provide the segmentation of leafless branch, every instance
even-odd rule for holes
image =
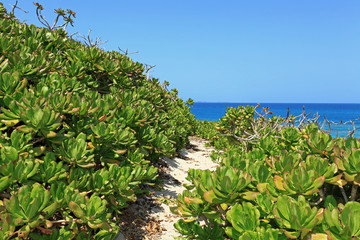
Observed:
[[[356,201],[358,187],[359,186],[354,183],[352,186],[351,196],[350,201]]]
[[[12,5],[12,9],[10,13],[12,14],[10,15],[14,15],[15,11],[15,9],[18,9],[24,12],[24,13],[28,13],[28,11],[26,11],[23,9],[17,6],[18,4],[18,0],[16,0],[15,4],[13,5],[10,4],[11,7]]]
[[[50,25],[47,21],[43,16],[41,10],[42,12],[43,8],[41,5],[37,5],[34,3],[37,7],[36,11],[37,17],[40,22],[41,23],[50,30],[51,30],[51,26]]]
[[[153,71],[149,71],[153,68],[157,66],[155,65],[151,65],[145,64],[145,72],[147,80],[149,80],[149,76],[150,72],[154,72]]]
[[[125,51],[120,48],[118,48],[120,52],[122,52],[125,56],[126,54],[126,56],[131,54],[140,53],[138,51],[132,52],[128,52],[128,50],[126,47]]]
[[[347,197],[344,189],[343,186],[339,186],[341,192],[343,196],[345,203],[349,202],[348,201],[348,198]]]
[[[68,37],[72,39],[74,35],[77,35],[79,33],[77,32],[73,33]]]
[[[86,38],[84,35],[80,35],[80,39],[81,37],[84,41],[84,44],[90,47],[98,47],[103,44],[107,43],[108,41],[101,42],[101,38],[99,38],[99,37],[95,39],[95,43],[93,40],[90,36],[91,32],[91,30],[90,28],[87,36]]]

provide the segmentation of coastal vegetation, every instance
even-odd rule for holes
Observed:
[[[219,122],[196,121],[196,131],[199,136],[206,137],[215,148],[211,158],[220,164],[216,171],[203,170],[190,170],[187,179],[192,183],[186,186],[187,190],[178,196],[176,207],[172,207],[172,212],[185,218],[176,222],[176,227],[185,239],[284,239],[360,239],[360,207],[358,191],[360,171],[359,167],[360,157],[360,142],[354,137],[332,139],[330,135],[320,130],[315,122],[309,123],[304,120],[304,116],[283,118],[271,117],[269,109],[265,108],[258,114],[257,107],[241,106],[237,108],[229,108]]]
[[[273,116],[269,108],[244,106],[229,108],[218,122],[196,120],[189,107],[194,102],[191,98],[185,102],[177,96],[177,89],[167,90],[168,82],[160,83],[158,79],[149,77],[149,66],[133,61],[126,52],[106,51],[99,48],[100,40],[93,42],[89,36],[82,42],[74,40],[66,31],[66,27],[73,24],[74,12],[70,10],[55,9],[57,16],[54,24],[49,24],[42,14],[43,6],[35,2],[37,16],[44,27],[21,23],[14,15],[15,6],[9,13],[0,2],[0,239],[114,239],[118,234],[120,217],[129,204],[145,193],[145,186],[157,184],[158,170],[155,165],[163,156],[172,157],[189,142],[188,137],[195,135],[208,140],[215,149],[210,157],[220,165],[215,171],[194,169],[189,170],[187,178],[190,182],[171,208],[172,212],[182,217],[175,225],[182,239],[216,240],[227,239],[270,239],[360,239],[360,208],[358,188],[360,184],[360,142],[354,137],[334,138],[319,128],[316,119],[308,119],[307,115],[281,117]]]
[[[41,12],[43,7],[36,3],[37,13],[45,28],[23,24],[0,3],[0,202],[0,239],[114,239],[119,230],[119,217],[130,202],[136,201],[138,195],[143,194],[145,185],[157,183],[158,170],[152,165],[164,156],[171,157],[188,142],[188,136],[193,134],[194,117],[189,108],[177,95],[177,90],[169,91],[156,79],[147,77],[144,65],[133,61],[127,55],[114,51],[105,51],[98,48],[97,44],[84,44],[71,38],[65,30],[67,25],[71,25],[75,12],[56,9],[57,18],[54,24],[48,24]],[[64,23],[58,24],[62,18]]]

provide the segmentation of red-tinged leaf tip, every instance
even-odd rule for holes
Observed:
[[[277,175],[275,175],[273,179],[274,181],[275,187],[280,190],[285,191],[285,189],[283,185],[283,181],[285,180],[281,177]]]

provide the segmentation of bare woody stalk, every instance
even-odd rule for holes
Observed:
[[[17,6],[18,4],[18,0],[17,0],[14,5],[9,4],[12,6],[12,11],[11,9],[10,15],[14,16],[15,14],[15,9],[18,9],[24,12],[24,13],[28,13],[28,11],[26,11],[23,9]]]
[[[351,192],[351,196],[350,201],[356,201],[357,195],[358,185],[357,185],[354,183],[353,183]]]
[[[62,28],[65,30],[69,23],[72,27],[74,22],[72,18],[75,18],[76,13],[69,9],[66,10],[66,11],[60,8],[59,9],[55,9],[54,11],[57,15],[53,24],[51,26],[49,23],[45,18],[42,13],[42,9],[43,11],[44,9],[42,5],[38,3],[34,3],[34,4],[37,8],[36,9],[36,14],[38,19],[49,31],[53,31]],[[64,22],[64,23],[60,25],[57,25],[60,18],[61,16]]]
[[[155,65],[151,65],[145,64],[145,74],[148,81],[149,79],[150,75],[149,77],[150,72],[151,72],[153,71],[149,71],[153,68],[157,66]]]
[[[349,202],[348,201],[348,198],[347,197],[344,189],[343,186],[339,186],[339,188],[343,196],[345,203]]]
[[[138,51],[132,52],[128,52],[128,51],[127,47],[125,50],[123,50],[120,48],[118,48],[120,52],[121,52],[126,56],[130,55],[131,54],[140,53]]]
[[[200,218],[204,221],[207,226],[211,225],[210,224],[208,220],[204,215],[200,215]]]
[[[84,44],[89,47],[98,47],[103,44],[107,43],[109,41],[106,41],[102,42],[100,37],[96,38],[95,41],[90,37],[91,33],[91,29],[89,29],[88,34],[86,37],[83,35],[80,36],[80,39],[81,37],[84,41]]]

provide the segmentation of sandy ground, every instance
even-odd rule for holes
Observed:
[[[205,147],[206,140],[193,137],[190,140],[190,148],[181,150],[178,157],[171,159],[166,158],[159,164],[160,174],[160,178],[163,182],[162,188],[157,190],[149,189],[150,194],[138,199],[139,200],[124,211],[124,224],[122,227],[122,232],[125,237],[118,239],[135,240],[145,239],[154,240],[171,240],[180,235],[173,225],[180,218],[170,212],[169,205],[176,199],[178,194],[186,190],[183,186],[184,183],[189,183],[186,179],[188,170],[192,168],[197,169],[206,169],[215,170],[218,165],[211,160],[210,154],[213,149]]]
[[[163,190],[155,192],[155,197],[175,198],[176,200],[178,194],[187,189],[181,185],[189,182],[185,179],[187,176],[188,170],[192,168],[195,169],[204,169],[216,170],[217,164],[213,162],[209,156],[212,150],[211,148],[206,148],[204,140],[195,138],[191,138],[191,145],[194,146],[190,149],[184,149],[180,151],[180,156],[172,159],[166,159],[169,169],[169,174],[172,178],[165,182]],[[180,218],[173,214],[172,214],[168,205],[162,203],[160,206],[163,210],[153,214],[159,219],[164,219],[159,225],[166,231],[162,231],[158,239],[167,240],[174,239],[174,237],[179,236],[178,231],[174,228],[173,224]],[[176,184],[176,180],[180,183],[181,184]],[[176,179],[174,183],[174,179]]]

